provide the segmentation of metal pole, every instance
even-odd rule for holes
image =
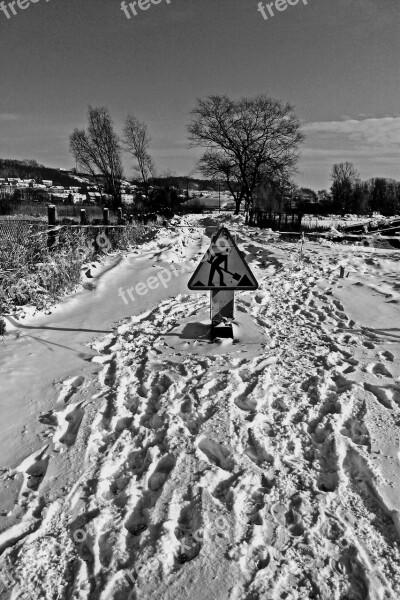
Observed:
[[[109,209],[105,207],[103,209],[103,224],[105,225],[109,225]]]
[[[47,241],[47,245],[50,250],[55,244],[57,235],[52,229],[56,226],[57,222],[57,214],[55,205],[48,205],[48,221],[49,229]]]
[[[221,212],[221,208],[220,197],[220,183],[218,184],[219,188],[219,213]]]

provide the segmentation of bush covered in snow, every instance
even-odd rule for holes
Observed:
[[[47,234],[33,235],[16,240],[4,239],[0,240],[0,314],[12,312],[17,306],[33,305],[42,310],[57,300],[65,293],[70,291],[80,282],[82,266],[97,256],[113,250],[125,250],[143,238],[145,229],[139,225],[137,227],[111,228],[107,230],[107,234],[101,233],[100,243],[98,243],[100,230],[87,230],[63,228],[56,234],[54,247],[49,249],[47,243]]]

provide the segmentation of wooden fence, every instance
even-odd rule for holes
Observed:
[[[250,210],[246,216],[246,225],[272,229],[274,231],[301,232],[302,215],[298,213],[277,213],[262,211]]]

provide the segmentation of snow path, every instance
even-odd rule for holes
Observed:
[[[399,511],[400,344],[394,331],[373,331],[371,323],[357,321],[347,314],[346,299],[366,274],[339,279],[337,267],[347,256],[342,247],[326,248],[311,245],[300,262],[296,245],[269,240],[266,232],[250,231],[234,220],[227,227],[238,235],[239,246],[246,251],[261,288],[254,293],[238,293],[239,342],[220,346],[181,339],[174,352],[170,336],[184,322],[203,322],[209,295],[182,293],[160,299],[91,345],[96,354],[91,361],[101,372],[91,374],[90,394],[75,377],[65,381],[55,407],[42,418],[49,427],[48,442],[20,465],[3,473],[4,481],[22,478],[15,509],[19,513],[14,526],[0,534],[0,545],[16,584],[10,598],[26,591],[32,600],[52,597],[109,600],[263,599],[394,600],[400,596]],[[240,339],[250,317],[264,337],[254,337],[254,347]],[[184,234],[171,241],[163,260],[175,260]],[[384,256],[387,285],[398,265],[391,255]],[[392,288],[390,309],[400,317],[396,288]],[[359,270],[366,263],[361,252],[350,259]],[[211,226],[211,218],[191,217],[193,222]]]
[[[96,369],[89,363],[94,353],[86,344],[96,335],[112,331],[115,323],[133,314],[138,314],[148,306],[148,296],[137,297],[135,301],[125,304],[118,294],[119,287],[125,290],[174,263],[178,265],[184,260],[190,262],[193,257],[201,255],[201,244],[208,243],[201,230],[161,230],[156,241],[144,243],[139,250],[121,256],[119,260],[111,256],[110,263],[97,275],[91,268],[94,278],[84,278],[84,288],[53,310],[52,314],[22,320],[6,319],[15,328],[0,346],[0,378],[1,384],[0,407],[2,418],[0,422],[0,437],[1,441],[0,466],[16,466],[24,458],[42,445],[41,432],[38,420],[40,413],[51,410],[55,397],[73,376],[86,386]],[[167,295],[174,295],[186,289],[188,274],[172,278],[167,291],[161,286],[152,292],[151,302],[155,305]]]

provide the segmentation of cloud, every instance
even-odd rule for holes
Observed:
[[[350,147],[353,151],[357,149],[358,151],[367,153],[377,151],[390,153],[400,150],[400,116],[396,115],[394,116],[387,116],[378,118],[370,117],[362,119],[348,119],[340,121],[320,122],[313,122],[304,125],[303,129],[308,139],[320,147],[327,144],[327,151],[337,144],[341,144],[344,150]]]
[[[391,177],[399,180],[400,122],[400,115],[378,117],[370,116],[344,119],[335,121],[304,123],[303,130],[306,135],[306,140],[301,151],[301,156],[299,167],[302,174],[300,178],[302,184],[320,187],[329,187],[329,175],[334,163],[349,161],[354,163],[363,179],[380,176]]]
[[[9,121],[17,120],[18,118],[19,117],[15,114],[7,113],[0,113],[0,122]]]

